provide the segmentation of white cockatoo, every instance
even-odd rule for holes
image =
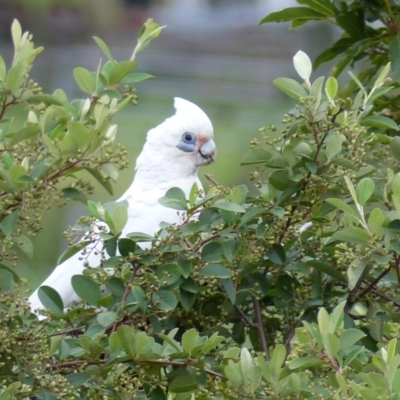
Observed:
[[[129,204],[128,213],[128,221],[122,232],[122,237],[131,232],[141,232],[153,236],[160,228],[160,222],[166,222],[171,224],[180,222],[180,218],[175,209],[166,208],[157,201],[173,186],[182,189],[187,196],[195,182],[201,190],[202,186],[197,175],[198,167],[213,162],[216,156],[216,148],[213,138],[213,126],[206,114],[196,105],[186,100],[179,98],[175,98],[174,105],[177,113],[149,131],[143,149],[136,162],[136,171],[134,181],[124,194],[118,201],[126,200]],[[83,274],[85,259],[91,267],[99,266],[101,259],[100,252],[91,251],[83,260],[80,252],[56,267],[52,274],[41,284],[53,288],[59,293],[66,307],[73,301],[79,300],[71,285],[71,278],[75,275]],[[44,308],[39,298],[37,288],[29,298],[31,309],[36,310]]]

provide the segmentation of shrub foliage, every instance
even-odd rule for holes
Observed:
[[[12,245],[25,249],[30,236],[40,228],[34,214],[45,207],[37,200],[48,195],[46,202],[61,203],[68,197],[82,198],[89,185],[75,173],[84,168],[107,187],[125,163],[112,139],[116,128],[110,122],[111,116],[136,98],[129,84],[147,76],[133,74],[133,60],[117,62],[101,39],[95,39],[109,60],[93,73],[79,67],[73,71],[77,83],[91,98],[69,102],[60,89],[50,96],[25,77],[38,50],[34,49],[30,38],[15,21],[12,31],[17,54],[10,69],[0,68],[3,111],[1,120],[2,264],[0,271],[0,400],[31,398],[44,399],[268,399],[273,398],[400,399],[399,309],[400,253],[400,140],[392,134],[398,130],[396,122],[376,106],[388,101],[397,84],[388,78],[391,65],[385,61],[367,84],[354,74],[350,75],[357,89],[344,97],[335,76],[311,78],[312,62],[301,50],[292,59],[300,81],[279,77],[273,83],[293,100],[293,108],[284,115],[282,128],[271,126],[262,129],[243,158],[243,164],[254,166],[251,176],[258,193],[254,194],[244,185],[228,188],[216,183],[203,195],[194,187],[188,199],[179,188],[171,188],[160,201],[188,216],[182,226],[164,226],[156,236],[151,250],[141,250],[140,242],[149,238],[134,233],[125,238],[118,237],[127,219],[123,204],[87,202],[90,217],[82,218],[73,229],[88,232],[96,219],[106,222],[113,233],[92,233],[89,240],[103,240],[106,257],[104,268],[87,268],[84,275],[73,277],[72,286],[83,300],[67,309],[54,289],[44,286],[39,293],[47,308],[45,320],[32,315],[24,298],[23,280],[12,271]],[[149,20],[139,35],[139,46],[158,35],[160,27]],[[15,128],[7,113],[15,106],[25,109],[25,123]],[[300,4],[333,6],[339,2],[303,0]],[[25,220],[36,221],[35,230],[26,226]],[[30,147],[29,153],[21,158],[21,150]],[[16,74],[21,77],[10,86]]]

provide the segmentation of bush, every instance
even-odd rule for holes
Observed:
[[[397,125],[389,117],[375,113],[377,102],[392,92],[394,85],[388,86],[390,64],[385,65],[367,87],[353,74],[358,90],[345,98],[339,95],[341,89],[335,77],[311,79],[311,60],[300,50],[294,57],[294,66],[302,81],[279,77],[273,83],[295,101],[294,107],[284,116],[282,129],[271,126],[262,130],[243,159],[243,164],[254,166],[251,176],[259,192],[252,196],[245,185],[229,188],[216,184],[199,199],[195,187],[187,200],[181,190],[172,187],[161,200],[165,205],[198,217],[179,226],[164,226],[152,248],[144,251],[140,247],[141,235],[107,237],[106,250],[109,257],[105,265],[112,275],[100,269],[88,269],[73,284],[83,301],[65,311],[59,295],[49,287],[41,288],[41,295],[48,308],[48,318],[40,322],[32,313],[21,295],[20,284],[11,269],[1,269],[1,385],[0,398],[77,399],[211,399],[329,398],[400,399],[400,354],[396,338],[399,334],[400,218],[400,141],[386,132],[397,130]],[[111,212],[105,219],[102,206],[89,201],[88,208],[92,218],[102,218],[115,227],[122,225],[119,217]],[[39,95],[45,110],[60,107],[50,101],[54,96]],[[79,81],[82,88],[91,89],[92,75],[85,72]],[[92,117],[79,128],[88,130],[97,125]],[[129,94],[126,100],[116,97],[123,104],[133,99]],[[76,152],[81,148],[70,138]],[[63,140],[51,144],[59,149]],[[71,135],[69,125],[62,135]]]

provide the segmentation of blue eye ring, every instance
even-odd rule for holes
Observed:
[[[196,143],[196,136],[193,134],[189,132],[185,132],[182,137],[182,141],[185,143],[189,144],[193,144]]]
[[[196,147],[197,139],[196,135],[190,132],[186,132],[181,136],[181,141],[176,147],[181,150],[188,153],[195,151]]]

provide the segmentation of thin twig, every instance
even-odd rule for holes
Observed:
[[[387,295],[380,292],[379,292],[377,288],[372,288],[371,290],[375,295],[384,299],[388,301],[394,303],[392,304],[399,308],[400,308],[400,302],[395,301],[394,299]]]
[[[254,328],[258,328],[258,324],[253,322],[236,304],[234,306],[237,311],[238,311],[241,316],[241,317],[246,323],[249,327]]]
[[[133,266],[133,270],[128,282],[127,283],[125,289],[125,290],[121,299],[121,304],[123,304],[126,300],[130,292],[131,288],[131,284],[135,278],[137,273],[141,266],[140,264],[136,264]],[[112,327],[111,332],[115,332],[120,322],[119,321],[115,321]]]
[[[209,174],[206,174],[204,175],[206,179],[210,181],[214,186],[219,186],[219,183],[215,180],[213,176]]]
[[[252,300],[253,302],[257,324],[258,335],[259,337],[261,348],[264,354],[264,357],[268,362],[270,358],[267,341],[263,327],[262,318],[262,314],[260,305],[259,300],[255,297],[253,296]]]
[[[390,272],[391,267],[389,264],[389,268],[388,268],[385,270],[371,283],[363,290],[356,296],[359,298],[360,298],[370,291],[371,291],[374,286],[388,273]]]

